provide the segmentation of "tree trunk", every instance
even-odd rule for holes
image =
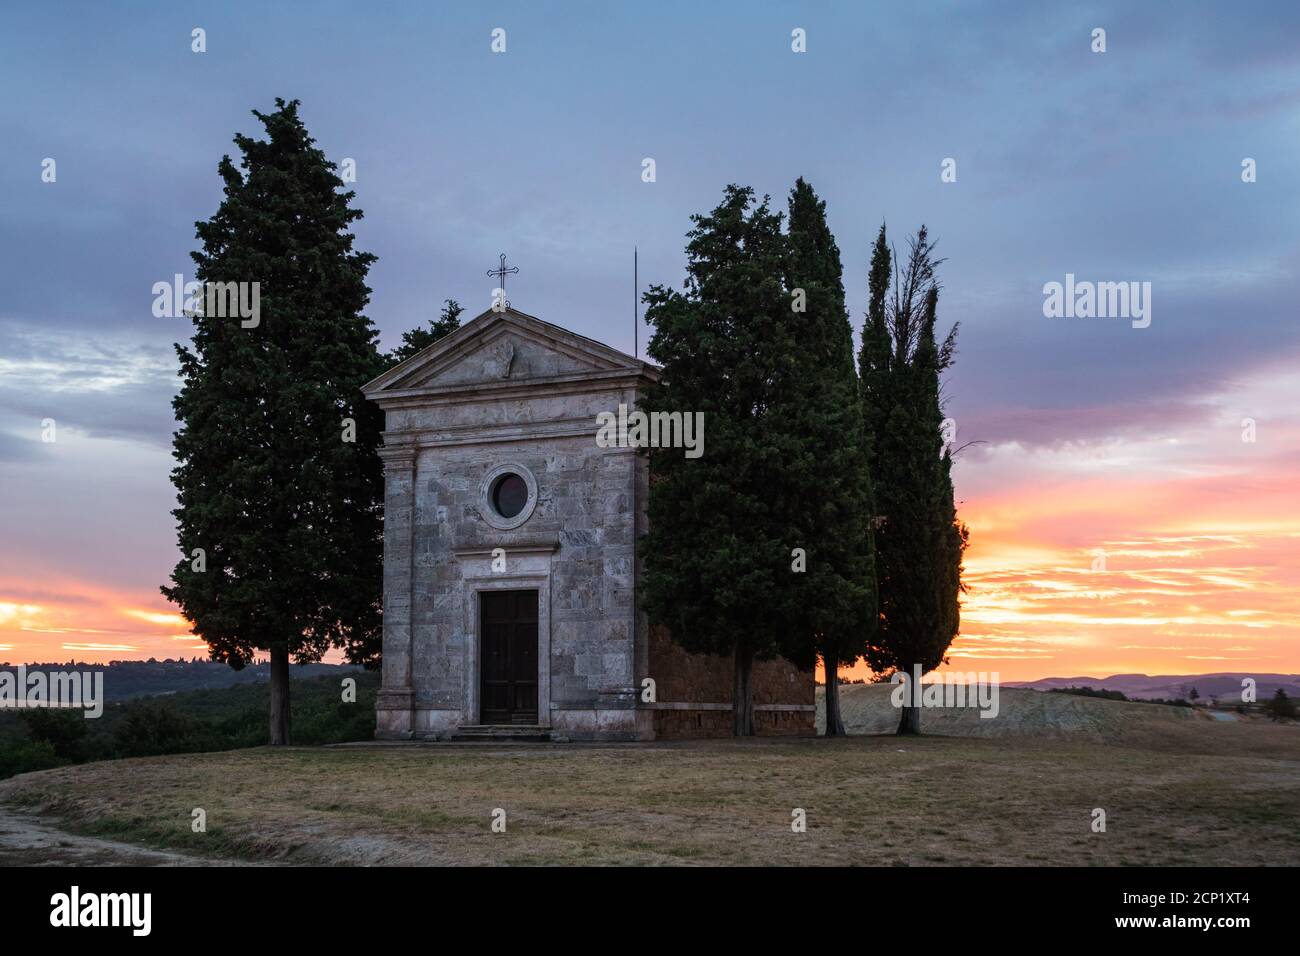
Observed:
[[[838,662],[833,656],[823,657],[826,683],[826,689],[824,697],[825,713],[825,728],[824,735],[828,737],[847,736],[841,716],[838,674]]]
[[[269,717],[270,745],[275,746],[289,745],[290,740],[289,656],[287,644],[272,643],[270,653],[270,706]]]
[[[922,688],[920,680],[913,680],[914,668],[909,666],[906,670],[906,682],[908,690],[903,696],[904,705],[901,710],[900,720],[896,733],[900,735],[917,735],[921,733],[921,719]]]
[[[734,652],[735,666],[733,688],[733,736],[754,736],[754,716],[751,685],[751,678],[754,654],[751,649],[739,645]]]

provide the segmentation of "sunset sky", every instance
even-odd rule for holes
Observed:
[[[7,5],[0,12],[0,411],[0,660],[99,660],[205,654],[159,591],[176,559],[169,470],[176,363],[171,343],[188,337],[187,321],[152,317],[153,283],[191,274],[195,221],[210,216],[221,199],[216,166],[235,132],[262,133],[250,112],[296,96],[306,125],[332,160],[357,160],[358,247],[377,254],[369,311],[389,347],[454,296],[474,315],[489,305],[498,252],[520,267],[509,294],[519,309],[632,352],[632,248],[638,246],[641,283],[681,284],[688,217],[716,205],[727,182],[750,184],[782,206],[795,177],[805,176],[823,197],[842,252],[854,328],[863,322],[868,249],[882,220],[899,246],[923,222],[940,244],[940,324],[961,323],[958,358],[944,389],[957,430],[959,514],[971,528],[962,634],[950,650],[954,669],[996,671],[1006,680],[1119,673],[1300,672],[1300,7],[1294,4],[951,2],[893,4],[602,4],[287,4]],[[1043,286],[1070,273],[1082,280],[1151,282],[1151,327],[1119,319],[1043,317]],[[507,29],[507,53],[489,51],[492,28]],[[207,53],[190,52],[193,28],[206,29]],[[807,30],[807,53],[790,51],[793,28]],[[643,158],[655,158],[657,182],[641,182]],[[944,159],[956,159],[957,182],[940,182]],[[1106,29],[1107,52],[1090,52],[1096,27]],[[41,182],[43,159],[57,161],[57,181]],[[1256,160],[1257,182],[1242,182],[1243,159]],[[42,420],[55,419],[57,441],[42,442]]]

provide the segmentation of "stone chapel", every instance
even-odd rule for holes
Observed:
[[[732,660],[684,652],[638,610],[637,587],[648,490],[648,460],[634,449],[597,445],[597,414],[635,406],[640,387],[657,379],[658,367],[516,310],[488,311],[370,382],[363,392],[383,409],[385,489],[382,685],[377,700],[377,737],[391,739],[467,739],[640,740],[731,734]],[[774,736],[814,733],[814,675],[778,660],[756,663],[753,678],[757,732]],[[654,681],[653,701],[643,691],[646,677]]]

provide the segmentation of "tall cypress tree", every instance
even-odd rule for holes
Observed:
[[[923,226],[911,246],[905,267],[894,270],[892,299],[889,295],[892,257],[883,225],[873,250],[869,282],[869,306],[860,358],[864,412],[871,443],[870,455],[876,500],[875,543],[880,618],[878,630],[865,656],[870,667],[881,674],[902,670],[911,686],[916,666],[924,673],[940,665],[958,629],[961,560],[968,534],[956,517],[951,478],[951,452],[943,444],[939,376],[952,362],[957,326],[940,346],[934,337],[938,296],[933,249]],[[901,713],[898,733],[918,733],[921,710],[908,699]]]
[[[176,345],[183,384],[173,403],[180,426],[173,439],[179,540],[183,556],[164,591],[208,644],[212,658],[240,669],[264,651],[271,657],[270,742],[289,742],[289,661],[314,662],[332,645],[346,648],[350,659],[373,664],[379,647],[382,544],[382,471],[376,452],[381,424],[378,410],[364,400],[359,387],[383,369],[375,328],[363,313],[370,291],[365,280],[374,256],[354,250],[349,226],[363,214],[298,117],[298,102],[277,99],[274,113],[255,112],[268,138],[234,137],[242,156],[239,168],[225,155],[218,166],[225,196],[213,218],[196,224],[203,250],[192,253],[200,283],[258,282],[260,314],[257,325],[212,314],[194,314],[191,346]]]
[[[797,602],[806,614],[805,629],[794,630],[790,636],[817,649],[825,669],[825,735],[844,735],[838,689],[838,665],[853,663],[866,651],[875,626],[876,601],[871,521],[873,508],[865,432],[838,246],[826,222],[825,204],[801,177],[789,195],[790,268],[787,282],[793,297],[803,296],[805,311],[796,314],[800,348],[795,357],[800,366],[783,413],[789,416],[803,444],[803,453],[786,463],[786,481],[797,489],[790,502],[804,535],[800,542],[806,551],[806,571],[792,576]],[[797,660],[800,648],[795,647],[786,656]]]
[[[942,344],[937,343],[935,331],[939,290],[933,286],[926,297],[918,365],[924,370],[922,407],[925,418],[921,434],[929,443],[929,460],[937,463],[931,479],[932,497],[930,505],[933,524],[934,545],[931,560],[937,587],[935,619],[937,623],[927,647],[923,648],[923,661],[937,656],[945,663],[947,649],[960,630],[960,595],[966,590],[962,581],[963,559],[969,536],[968,527],[957,518],[954,488],[951,475],[953,448],[943,439],[944,417],[940,378],[953,361],[957,328],[955,323]],[[919,733],[919,709],[911,717],[910,731]]]
[[[711,214],[694,216],[687,247],[687,279],[684,293],[655,285],[645,295],[647,323],[654,326],[648,352],[663,368],[662,382],[645,393],[640,407],[647,412],[704,412],[706,442],[703,457],[687,460],[680,449],[653,449],[650,454],[649,528],[640,600],[652,622],[667,625],[676,643],[693,652],[734,655],[734,734],[754,734],[751,676],[754,661],[797,650],[799,643],[790,638],[800,613],[797,589],[791,586],[791,548],[804,538],[793,504],[800,490],[787,480],[786,464],[804,453],[794,423],[786,413],[800,371],[798,335],[784,281],[790,258],[781,214],[770,211],[767,198],[756,204],[753,189],[732,185]]]

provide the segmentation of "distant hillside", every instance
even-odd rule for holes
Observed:
[[[944,736],[993,737],[1008,736],[1063,737],[1096,742],[1115,742],[1136,736],[1158,735],[1209,719],[1192,708],[1115,701],[1064,694],[1045,693],[1027,689],[1001,687],[998,717],[982,718],[976,708],[925,708],[922,717],[923,733]],[[890,701],[893,684],[840,685],[841,707],[845,726],[850,734],[889,734],[896,730],[900,716]],[[824,731],[823,687],[817,687],[817,733]]]
[[[127,757],[229,750],[267,745],[269,684],[264,681],[108,702],[100,719],[88,719],[78,710],[0,710],[0,777],[71,763],[81,763]],[[379,683],[379,673],[331,668],[334,673],[311,677],[295,677],[290,685],[292,742],[303,746],[372,739],[375,731],[375,700]],[[343,701],[344,677],[356,678],[355,701]]]
[[[1003,682],[1003,687],[1049,690],[1070,687],[1088,687],[1121,692],[1131,699],[1169,699],[1188,698],[1194,687],[1201,699],[1213,698],[1236,702],[1240,700],[1243,679],[1249,677],[1256,681],[1256,694],[1259,702],[1272,697],[1280,686],[1292,698],[1300,697],[1300,674],[1215,673],[1200,675],[1167,675],[1121,674],[1103,678],[1083,677],[1053,677],[1027,682]]]
[[[225,664],[204,660],[151,660],[144,661],[113,661],[106,665],[70,662],[58,663],[34,663],[26,665],[27,674],[36,671],[104,671],[104,694],[107,702],[205,689],[218,689],[248,684],[266,684],[269,673],[269,664],[256,664],[237,671]],[[361,669],[353,666],[317,663],[291,666],[291,678],[300,679],[349,673]],[[6,663],[0,665],[0,671],[16,672],[17,665]]]

